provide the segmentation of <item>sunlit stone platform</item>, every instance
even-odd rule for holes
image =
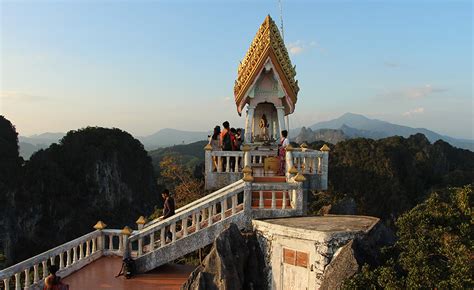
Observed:
[[[181,285],[185,282],[190,274],[195,268],[194,266],[173,264],[167,264],[147,273],[137,275],[127,280],[123,276],[115,278],[121,267],[123,258],[115,256],[106,256],[95,261],[78,271],[62,280],[69,285],[71,289],[107,289],[120,290],[124,289],[131,290],[169,290],[180,289]]]

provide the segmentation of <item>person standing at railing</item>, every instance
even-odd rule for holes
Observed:
[[[220,126],[216,126],[214,129],[214,131],[212,136],[209,136],[209,144],[211,145],[212,149],[212,151],[219,151],[221,150],[220,141],[220,137],[221,131]],[[217,171],[217,167],[218,165],[217,160],[218,156],[214,156],[212,157],[213,161],[213,171]]]
[[[69,290],[69,285],[65,284],[61,282],[61,277],[57,276],[56,277],[56,272],[60,269],[55,265],[51,265],[47,267],[50,274],[48,277],[46,277],[43,289],[46,290]]]
[[[164,189],[162,193],[162,196],[164,200],[163,215],[163,220],[174,215],[175,213],[175,202],[173,196],[172,198],[168,189]],[[168,237],[171,241],[172,239],[172,234],[168,227],[167,226],[166,237],[167,239]]]
[[[234,149],[235,136],[234,135],[231,131],[230,129],[230,125],[228,121],[225,121],[223,124],[224,129],[221,131],[220,140],[220,144],[223,151],[233,151]],[[230,172],[233,167],[232,164],[234,160],[235,163],[235,158],[231,157],[222,157],[222,161],[225,173],[226,171]],[[226,158],[229,158],[229,169],[226,168],[227,164],[227,162]]]
[[[280,160],[280,164],[279,175],[285,175],[286,154],[286,149],[289,144],[290,144],[288,138],[287,139],[288,133],[288,131],[287,130],[283,130],[282,132],[281,130],[281,137],[280,142],[278,146],[278,155]]]
[[[243,129],[239,128],[235,130],[234,147],[234,151],[241,151],[241,147],[243,143],[242,134],[242,130]],[[239,168],[242,168],[241,163],[243,162],[242,159],[238,159],[238,161],[236,160],[234,160],[234,165],[236,161],[240,163],[236,166]],[[234,167],[231,168],[235,168],[235,165]]]

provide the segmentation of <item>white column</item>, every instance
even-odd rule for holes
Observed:
[[[285,116],[286,126],[286,130],[288,130],[288,139],[290,138],[289,131],[290,131],[289,120],[289,115],[287,115]]]
[[[279,129],[278,136],[281,137],[281,131],[286,130],[285,118],[284,113],[284,107],[276,107],[277,111],[279,125]]]
[[[248,106],[247,113],[245,128],[245,132],[244,141],[246,143],[252,143],[252,126],[254,114],[255,107]]]

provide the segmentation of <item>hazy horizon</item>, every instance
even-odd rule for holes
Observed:
[[[233,97],[233,86],[238,66],[266,15],[270,14],[279,25],[278,1],[246,2],[193,1],[117,2],[100,1],[82,2],[21,1],[17,2],[1,2],[0,112],[15,125],[19,134],[25,136],[50,132],[65,132],[88,126],[117,127],[137,136],[148,136],[164,128],[192,131],[206,131],[228,119],[235,127],[244,127],[244,117],[238,117]],[[440,134],[463,139],[474,139],[473,124],[472,71],[472,3],[468,1],[445,2],[407,1],[315,2],[283,1],[285,42],[296,69],[300,87],[295,113],[290,116],[290,127],[295,128],[336,118],[348,111],[400,125],[431,130]]]

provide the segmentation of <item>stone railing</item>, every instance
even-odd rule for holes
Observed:
[[[216,172],[221,173],[225,172],[228,173],[232,172],[236,173],[241,171],[243,167],[244,159],[243,161],[244,152],[240,151],[211,151],[211,156],[214,162],[215,159],[217,164]]]
[[[254,168],[261,167],[261,174],[263,173],[264,161],[265,157],[273,157],[277,156],[278,152],[275,147],[273,150],[265,149],[255,150],[259,147],[253,147],[247,144],[242,146],[241,151],[213,151],[211,146],[207,145],[205,148],[205,189],[217,189],[233,183],[243,177],[243,168],[247,166]]]
[[[205,189],[211,190],[221,188],[233,183],[241,179],[243,175],[242,170],[247,164],[248,155],[246,151],[213,151],[211,146],[209,145],[205,147]]]
[[[233,223],[243,227],[250,223],[249,214],[243,214],[250,210],[250,205],[249,194],[245,194],[246,183],[239,181],[238,183],[217,194],[211,194],[182,209],[169,218],[156,222],[145,227],[129,237],[128,244],[135,259],[138,271],[142,272],[150,270],[200,248],[212,242],[215,238],[226,225]]]
[[[313,179],[317,179],[317,185],[312,189],[327,189],[328,177],[329,147],[325,145],[319,150],[312,150],[305,147],[295,149],[290,146],[287,148],[286,155],[286,174],[288,178],[299,172]]]
[[[291,181],[286,183],[252,183],[251,188],[254,204],[252,208],[252,218],[256,219],[265,218],[296,216],[304,215],[303,208],[303,192],[302,181],[305,179],[297,179],[301,181],[294,181],[295,177],[293,177]],[[303,178],[301,174],[296,176]]]
[[[195,206],[202,202],[204,200],[218,196],[219,196],[225,192],[240,187],[244,184],[244,180],[240,180],[224,187],[205,196],[199,199],[187,204],[182,207],[176,209],[175,214],[178,214],[185,210],[186,210]],[[148,227],[153,225],[163,220],[163,219],[162,215],[161,217],[155,219],[145,224],[144,227]]]
[[[252,168],[256,166],[263,166],[264,164],[264,159],[267,157],[275,157],[279,154],[277,150],[253,150],[249,152],[250,154],[250,165]]]
[[[303,152],[292,152],[293,162],[293,166],[295,166],[298,171],[304,174],[322,174],[323,170],[323,165],[324,153],[320,151],[307,151]]]
[[[59,269],[57,273],[60,277],[65,277],[105,255],[117,255],[121,256],[123,253],[124,238],[126,235],[120,230],[114,230],[104,229],[106,225],[99,221],[95,227],[97,230],[26,260],[17,264],[0,271],[0,289],[13,289],[17,290],[24,289],[42,289],[45,279],[49,274],[47,268],[51,265],[57,265]]]

